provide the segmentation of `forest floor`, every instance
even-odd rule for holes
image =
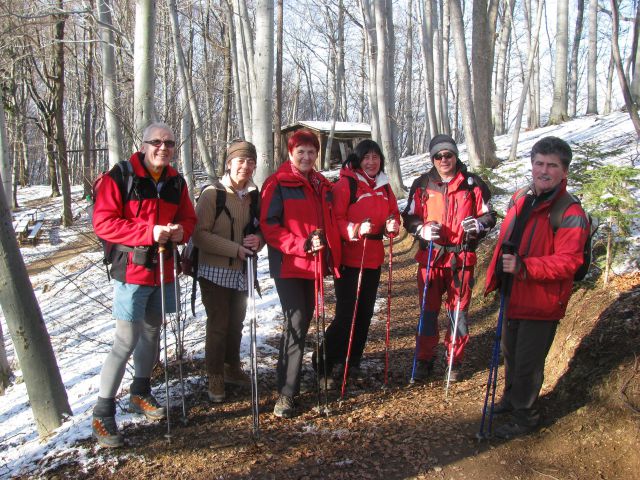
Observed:
[[[548,356],[545,382],[539,404],[544,419],[539,430],[511,441],[477,440],[499,303],[494,296],[481,296],[490,241],[480,252],[480,265],[471,310],[472,326],[463,380],[452,385],[447,398],[444,393],[444,367],[438,366],[431,382],[409,385],[418,310],[412,242],[408,237],[394,245],[392,319],[388,389],[384,385],[386,303],[384,299],[372,325],[363,363],[366,379],[349,383],[345,401],[338,403],[339,391],[331,392],[329,416],[319,415],[314,409],[317,401],[314,377],[306,355],[304,367],[303,391],[299,399],[299,416],[287,421],[271,415],[276,398],[274,372],[260,375],[260,437],[253,439],[249,390],[228,389],[225,404],[209,404],[203,382],[198,383],[187,398],[187,422],[181,422],[181,408],[171,409],[171,442],[165,439],[166,423],[128,425],[124,430],[128,446],[117,450],[102,449],[89,440],[83,443],[87,455],[101,458],[87,467],[71,457],[63,467],[47,473],[47,478],[121,478],[130,480],[152,478],[196,479],[205,478],[244,479],[396,479],[637,479],[640,466],[640,375],[637,357],[640,346],[640,274],[614,278],[606,288],[599,282],[581,284],[574,294],[565,319],[561,321],[552,350]],[[204,376],[204,366],[201,361],[185,364],[186,375]],[[388,275],[383,267],[379,296],[386,297]],[[313,325],[307,340],[308,352],[314,347],[315,333]],[[161,384],[164,372],[158,368],[156,381]],[[327,306],[334,305],[328,292]],[[178,374],[174,364],[169,374]]]

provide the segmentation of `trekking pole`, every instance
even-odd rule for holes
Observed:
[[[467,247],[465,238],[463,238],[463,258],[459,291],[458,294],[458,300],[453,325],[453,331],[450,335],[451,341],[449,351],[449,357],[447,375],[445,390],[445,397],[448,397],[448,393],[450,384],[451,373],[453,366],[453,359],[455,348],[455,344],[457,337],[457,331],[461,306],[461,302],[464,288],[464,283],[467,254]],[[451,325],[451,318],[450,323]]]
[[[254,267],[253,256],[247,256],[247,288],[249,304],[250,322],[250,353],[251,375],[251,399],[253,423],[253,435],[254,439],[258,439],[260,434],[259,427],[259,398],[258,394],[257,361],[257,334],[255,296],[254,284],[255,284],[256,273]]]
[[[183,342],[184,344],[183,333],[181,327],[181,290],[178,277],[179,273],[178,252],[177,244],[173,246],[174,267],[174,288],[176,308],[176,354],[178,362],[182,409],[182,423],[186,426],[187,420],[183,371],[182,359],[183,353]]]
[[[361,285],[363,272],[363,268],[366,250],[367,240],[367,236],[364,236],[361,263],[358,275],[356,293],[354,308],[350,330],[347,354],[345,361],[343,379],[341,389],[341,393],[340,402],[344,399],[348,374],[348,370],[351,352],[356,320],[361,289]]]
[[[393,258],[393,246],[394,234],[389,234],[389,252],[388,275],[387,309],[386,335],[385,344],[385,360],[384,381],[383,388],[387,388],[388,384],[389,355],[390,337],[391,302],[392,282]]]
[[[487,438],[491,433],[495,398],[495,394],[497,383],[500,349],[500,345],[502,333],[502,328],[504,316],[508,307],[511,285],[512,275],[504,273],[500,290],[500,304],[494,345],[490,365],[481,420],[480,428],[477,437],[481,440]],[[513,254],[515,251],[515,246],[510,241],[505,241],[502,245],[502,254]],[[490,393],[491,399],[486,433],[484,429]]]
[[[428,258],[426,268],[425,281],[423,291],[419,320],[417,328],[416,345],[414,352],[410,382],[411,384],[415,383],[415,374],[417,362],[418,343],[420,335],[422,334],[424,315],[426,304],[426,299],[428,291],[429,277],[432,253],[433,249],[433,240],[429,241],[428,254]]]
[[[164,255],[166,247],[161,244],[158,249],[160,268],[160,279],[161,301],[161,309],[164,331],[163,337],[164,339],[164,350],[165,372],[166,420],[167,418],[167,432],[164,436],[170,444],[171,440],[170,419],[169,396],[168,358],[167,351],[167,327],[166,304],[165,286],[164,282],[165,278],[164,265]]]
[[[320,404],[321,402],[320,372],[318,363],[320,355],[320,335],[319,330],[320,326],[319,317],[319,262],[318,253],[316,250],[313,254],[314,262],[314,298],[315,302],[314,307],[314,316],[316,328],[316,384],[317,410],[320,415],[322,413]],[[326,371],[325,373],[325,381],[326,379]],[[325,388],[326,390],[326,383]]]
[[[321,321],[322,333],[322,350],[324,373],[325,371],[324,380],[324,414],[328,416],[330,412],[328,405],[328,381],[327,376],[328,370],[327,366],[328,362],[327,357],[327,348],[325,331],[325,313],[324,290],[324,276],[323,261],[322,255],[319,255],[318,265],[320,274],[319,283],[319,300]]]

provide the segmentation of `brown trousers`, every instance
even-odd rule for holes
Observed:
[[[223,374],[224,370],[224,363],[237,366],[240,362],[240,348],[244,318],[246,313],[247,301],[246,292],[219,286],[201,277],[199,283],[201,290],[202,302],[205,308],[207,316],[205,348],[205,361],[208,375]]]

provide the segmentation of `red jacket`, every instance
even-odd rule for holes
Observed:
[[[182,225],[184,232],[183,243],[189,240],[197,220],[185,181],[172,166],[166,167],[157,186],[143,165],[144,154],[137,152],[132,155],[129,161],[133,169],[133,187],[123,206],[122,192],[115,177],[122,183],[122,174],[119,167],[115,167],[96,185],[97,193],[93,213],[93,226],[97,236],[111,243],[128,246],[154,246],[153,226],[171,223]],[[153,286],[160,286],[159,266],[156,261],[155,269],[132,263],[133,252],[114,251],[111,273],[114,278],[125,283]],[[165,283],[173,281],[173,260],[170,254],[165,261]]]
[[[372,238],[367,239],[367,249],[363,264],[364,268],[377,269],[383,263],[385,255],[382,238],[388,217],[392,215],[399,221],[399,213],[396,198],[388,182],[388,178],[382,171],[377,175],[375,184],[372,188],[364,175],[349,168],[342,168],[340,172],[340,179],[333,187],[334,207],[339,230],[343,241],[341,265],[359,268],[362,260],[363,246],[364,239],[353,240],[352,234],[354,227],[369,218],[374,228]],[[356,181],[355,202],[351,204],[351,197],[350,178]]]
[[[583,209],[579,204],[572,204],[565,211],[559,228],[554,234],[550,219],[551,204],[566,191],[566,181],[564,180],[550,196],[544,196],[538,204],[534,200],[533,209],[525,225],[518,250],[524,266],[513,279],[511,294],[506,314],[508,318],[534,320],[558,320],[564,317],[568,301],[572,291],[574,274],[583,261],[583,249],[589,230],[587,219]],[[496,266],[501,253],[501,247],[504,240],[511,237],[517,216],[520,212],[527,196],[523,195],[520,199],[511,198],[515,205],[508,210],[502,224],[498,241],[492,260],[487,272],[485,295],[499,287],[499,280]]]
[[[294,168],[289,160],[280,166],[278,170],[265,181],[261,194],[260,228],[268,246],[269,256],[270,275],[275,278],[295,278],[314,279],[314,259],[312,254],[305,252],[304,245],[311,232],[319,228],[324,230],[329,247],[324,256],[325,274],[332,270],[337,275],[340,257],[340,239],[332,206],[332,184],[319,173],[314,170],[310,172],[308,179]]]
[[[416,234],[417,228],[430,222],[437,222],[441,224],[440,239],[434,241],[431,266],[451,268],[453,258],[458,268],[462,265],[464,255],[461,251],[464,230],[461,225],[462,220],[470,216],[476,218],[485,228],[476,239],[469,242],[466,257],[466,266],[475,265],[477,258],[474,252],[477,242],[496,224],[496,215],[489,202],[490,192],[485,188],[483,193],[484,182],[476,175],[467,173],[465,166],[458,160],[458,170],[453,179],[447,183],[442,181],[435,167],[415,180],[411,188],[407,206],[402,214],[405,228],[412,234]],[[426,265],[428,260],[428,242],[420,239],[420,246],[415,258],[419,264]]]

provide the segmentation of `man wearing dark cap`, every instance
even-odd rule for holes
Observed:
[[[478,243],[496,223],[496,215],[489,202],[490,192],[482,180],[476,175],[469,173],[458,157],[458,148],[453,138],[447,135],[436,135],[430,142],[429,149],[433,167],[414,181],[406,208],[402,214],[405,228],[419,239],[420,247],[415,257],[419,265],[417,276],[420,303],[422,307],[425,281],[428,281],[427,295],[416,341],[417,366],[413,379],[422,382],[433,372],[436,350],[439,340],[438,317],[443,297],[446,292],[445,305],[449,320],[449,327],[444,340],[446,365],[449,365],[449,356],[452,351],[453,359],[450,380],[455,381],[460,379],[464,350],[469,338],[468,331],[468,309],[470,301],[476,255],[474,251]],[[452,331],[457,319],[457,330],[453,344]]]
[[[246,386],[250,385],[250,378],[241,368],[240,349],[244,317],[246,312],[247,279],[243,268],[247,257],[260,249],[265,244],[258,230],[258,191],[252,179],[256,164],[256,148],[249,142],[237,140],[228,147],[226,161],[227,171],[220,180],[204,189],[195,208],[198,219],[193,236],[193,243],[199,250],[197,276],[201,290],[202,301],[207,314],[205,350],[205,360],[208,377],[208,395],[211,402],[222,402],[225,397],[225,383]]]

